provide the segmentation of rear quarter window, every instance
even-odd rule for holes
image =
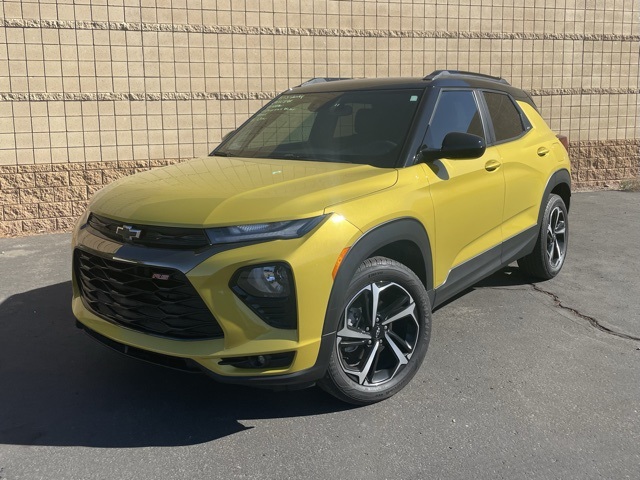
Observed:
[[[520,112],[509,95],[500,93],[483,91],[483,93],[493,125],[496,139],[496,142],[501,142],[519,137],[527,130]]]

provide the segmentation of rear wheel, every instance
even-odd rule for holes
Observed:
[[[324,390],[344,401],[359,405],[371,404],[386,399],[401,390],[413,377],[424,359],[430,338],[431,312],[429,300],[422,282],[409,268],[393,260],[383,257],[374,257],[363,262],[352,279],[346,295],[347,300],[341,314],[333,350],[326,375],[319,383]]]
[[[547,202],[537,242],[532,253],[518,260],[518,265],[523,271],[535,277],[546,280],[555,277],[561,269],[564,263],[567,251],[569,230],[567,210],[564,202],[560,196],[551,193]]]

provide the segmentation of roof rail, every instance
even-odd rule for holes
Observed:
[[[297,86],[299,87],[309,85],[334,81],[341,80],[348,80],[351,78],[341,77],[316,77],[306,81],[299,85]]]
[[[508,85],[510,85],[508,81],[500,77],[492,76],[490,75],[472,72],[456,70],[436,70],[431,73],[423,78],[423,80],[434,80],[437,78],[453,75],[471,76],[475,77],[484,78],[490,80],[499,82]]]

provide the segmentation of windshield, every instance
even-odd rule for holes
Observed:
[[[259,158],[273,158],[365,164],[381,167],[395,167],[422,94],[422,90],[377,90],[294,94],[281,95],[252,117],[229,138],[213,151],[211,155]]]

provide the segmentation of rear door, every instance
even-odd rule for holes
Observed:
[[[544,132],[534,126],[529,120],[515,100],[506,93],[493,91],[483,91],[482,93],[493,128],[496,147],[502,159],[502,168],[505,179],[505,200],[502,233],[504,242],[526,243],[531,235],[537,233],[537,221],[541,198],[548,176],[548,162],[555,139],[554,135],[549,135],[548,129]],[[518,242],[517,236],[522,237]]]

